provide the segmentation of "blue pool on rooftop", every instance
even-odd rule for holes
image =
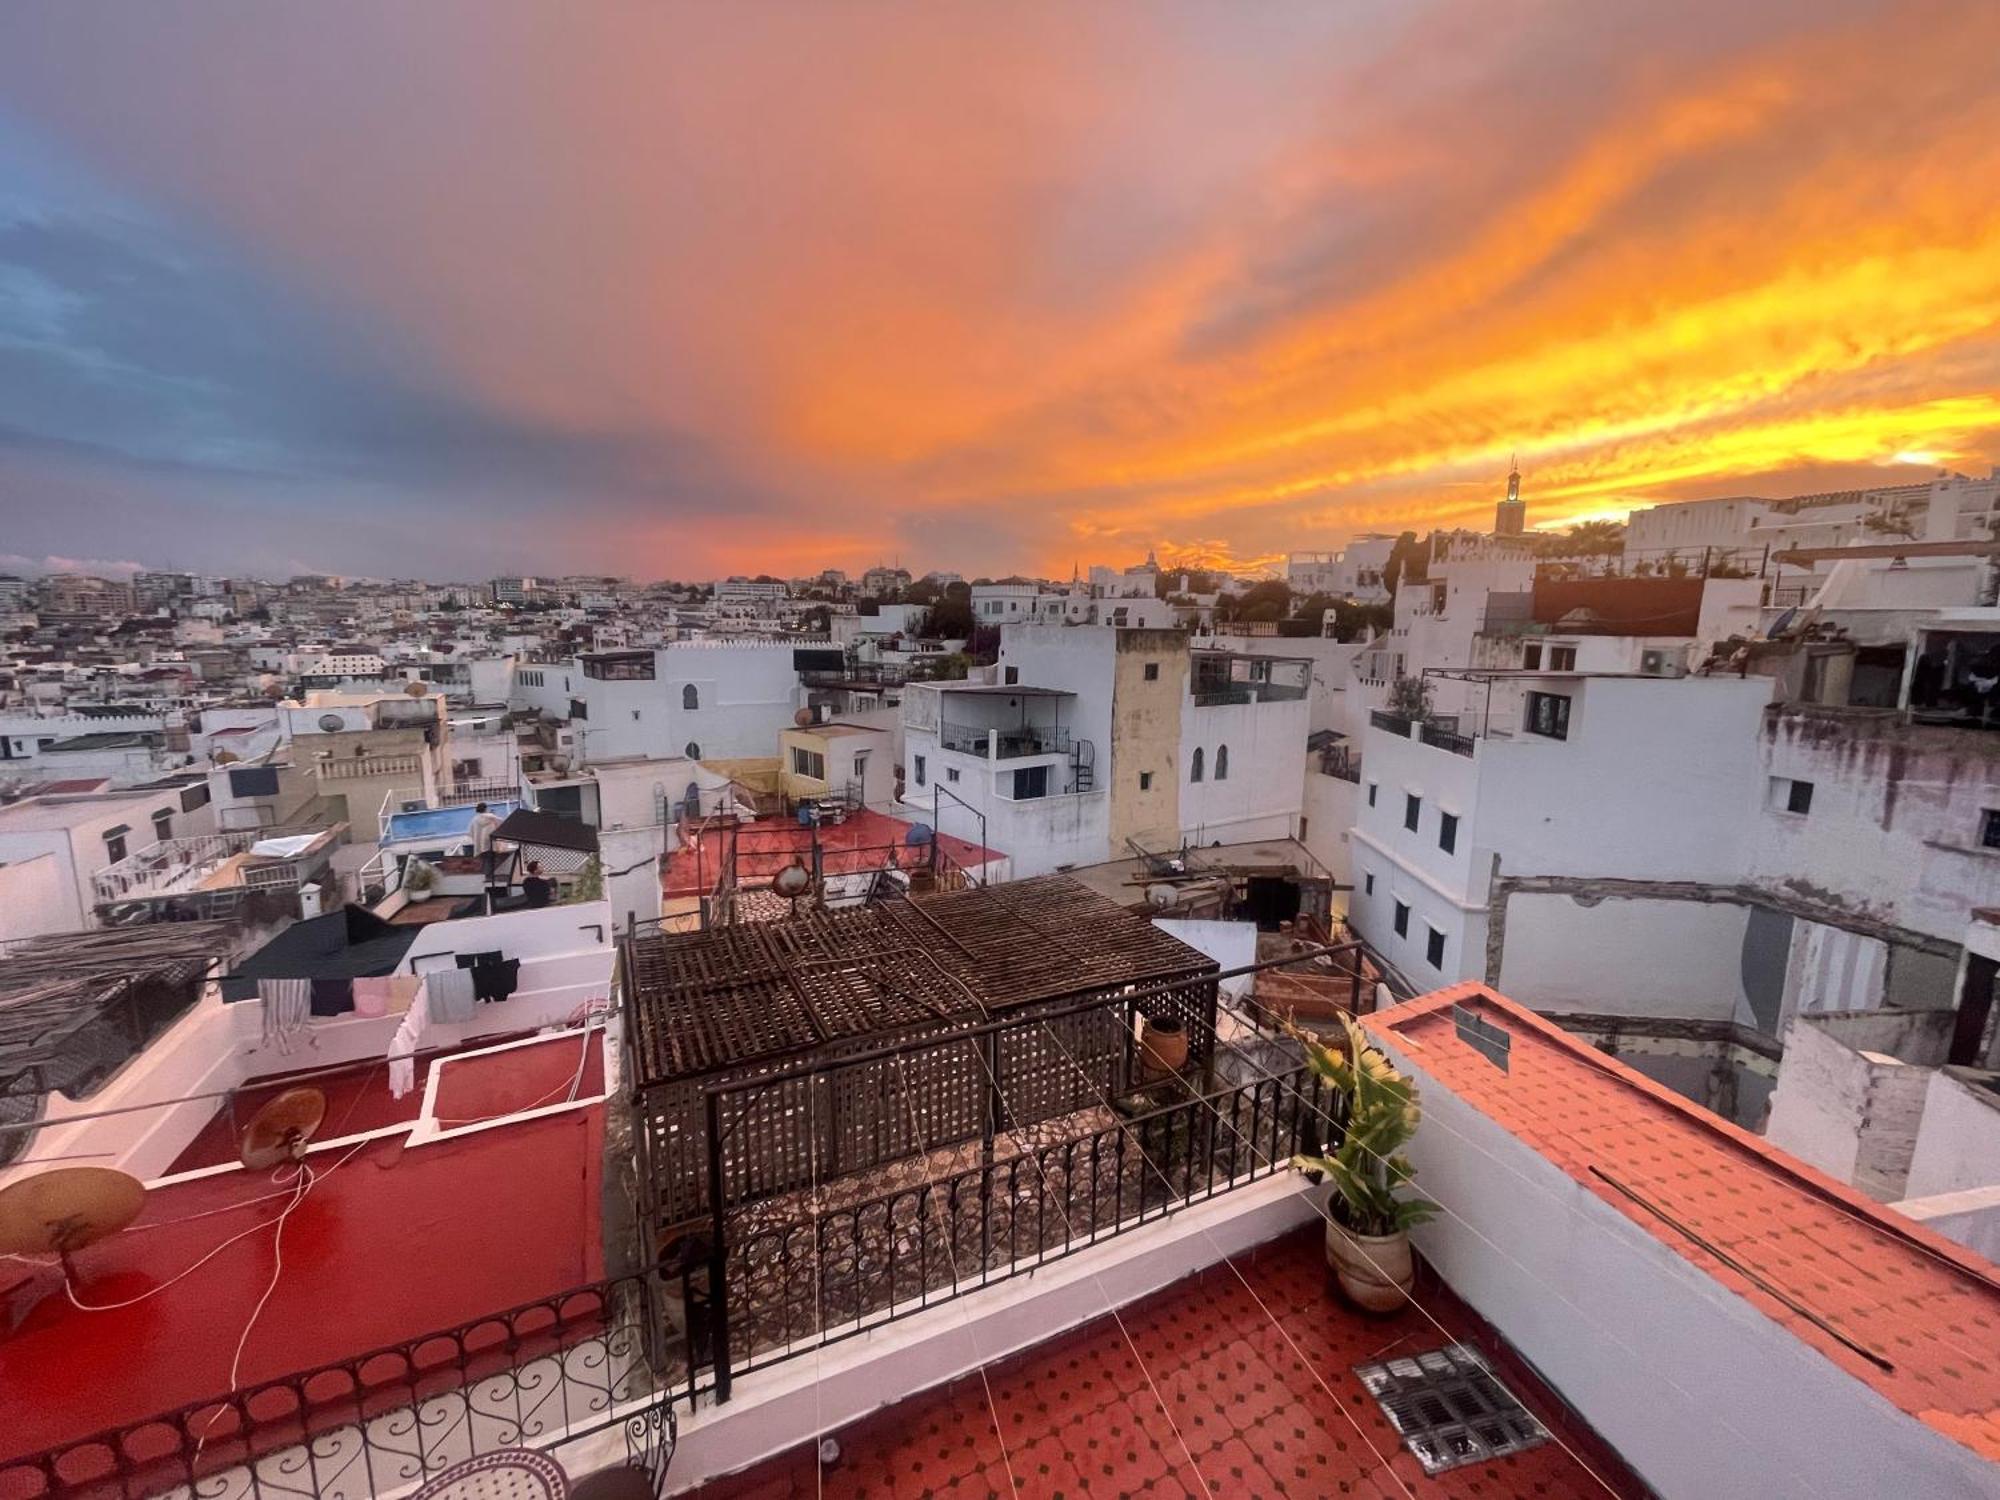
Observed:
[[[392,813],[379,841],[383,844],[420,840],[468,839],[471,821],[477,812],[473,805]],[[503,819],[519,804],[514,802],[500,801],[488,803],[488,811]]]

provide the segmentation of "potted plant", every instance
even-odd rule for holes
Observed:
[[[404,868],[402,885],[411,902],[428,901],[435,890],[437,879],[436,872],[430,864],[419,858],[412,857]]]
[[[1407,1232],[1437,1212],[1434,1203],[1397,1194],[1413,1178],[1414,1169],[1402,1152],[1420,1123],[1421,1113],[1413,1082],[1395,1068],[1353,1019],[1343,1017],[1344,1043],[1331,1048],[1294,1028],[1291,1033],[1305,1045],[1310,1069],[1349,1101],[1344,1136],[1332,1154],[1294,1158],[1301,1171],[1321,1173],[1331,1185],[1326,1242],[1327,1259],[1344,1293],[1363,1310],[1385,1312],[1401,1307],[1414,1283],[1414,1262]]]

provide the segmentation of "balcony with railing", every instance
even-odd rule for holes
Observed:
[[[324,867],[332,848],[343,839],[345,824],[278,838],[271,829],[242,830],[160,840],[97,872],[92,878],[93,895],[99,907],[136,902],[149,902],[224,892],[295,892],[309,875]]]
[[[1060,726],[1019,725],[1005,729],[956,723],[946,720],[939,727],[939,744],[942,749],[989,758],[1008,759],[1068,753],[1073,742],[1071,732]]]
[[[1191,653],[1190,693],[1197,708],[1293,701],[1303,700],[1310,693],[1312,664],[1310,658],[1289,658],[1203,650]]]

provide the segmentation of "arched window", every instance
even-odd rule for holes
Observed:
[[[684,748],[685,757],[691,760],[698,760],[702,757],[699,745],[694,742],[688,742]]]
[[[699,710],[699,693],[695,684],[684,684],[682,695],[683,710]]]
[[[1226,745],[1220,745],[1215,760],[1214,780],[1219,781],[1226,780],[1228,775],[1228,751]]]
[[[1198,783],[1204,780],[1204,750],[1198,746],[1193,753],[1190,778],[1191,782]]]

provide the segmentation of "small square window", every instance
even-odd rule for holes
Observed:
[[[1802,816],[1810,812],[1814,787],[1813,782],[1785,777],[1771,777],[1769,785],[1768,804],[1772,810]]]
[[[1422,800],[1417,794],[1406,794],[1404,825],[1407,831],[1417,831],[1420,825]]]
[[[1440,813],[1438,845],[1446,854],[1455,852],[1456,835],[1458,824],[1458,816],[1447,813]]]
[[[1393,925],[1395,933],[1400,937],[1407,937],[1410,914],[1410,907],[1405,903],[1397,900],[1394,904],[1393,917]]]
[[[1523,645],[1523,668],[1530,670],[1539,670],[1542,663],[1542,644],[1538,642],[1529,642]]]
[[[1550,646],[1548,654],[1549,670],[1559,672],[1574,671],[1576,666],[1576,648],[1572,646]]]
[[[1144,681],[1156,681],[1159,677],[1159,664],[1155,662],[1149,662],[1144,665]]]
[[[1982,847],[2000,850],[2000,810],[1982,810],[1980,830],[1980,842]]]
[[[1434,928],[1429,928],[1428,932],[1426,952],[1427,963],[1434,969],[1442,969],[1444,961],[1446,940],[1445,934]]]
[[[960,771],[954,767],[947,767],[946,772],[946,779],[948,783],[957,783],[960,779]]]
[[[1153,772],[1140,772],[1139,777],[1139,788],[1143,791],[1151,790],[1153,779]]]
[[[1366,790],[1366,799],[1368,807],[1374,807],[1377,803],[1377,792],[1378,788],[1376,783],[1370,782]]]

